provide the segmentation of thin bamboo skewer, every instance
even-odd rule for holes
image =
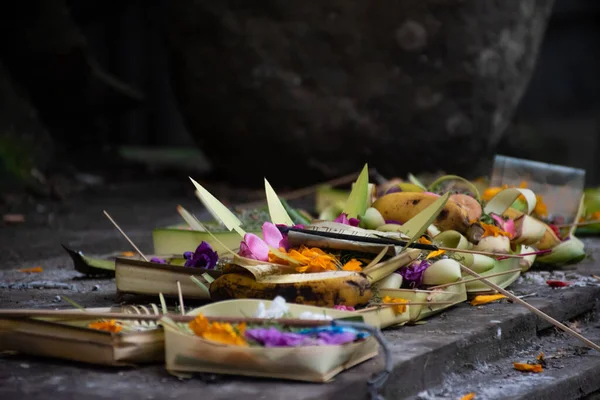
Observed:
[[[163,317],[167,317],[176,322],[190,322],[196,318],[196,316],[190,315],[166,314],[159,315],[151,314],[131,314],[125,313],[95,312],[79,310],[74,311],[68,310],[48,310],[26,309],[10,309],[8,310],[0,310],[0,319],[46,318],[60,318],[82,320],[93,320],[98,319],[158,321]],[[276,322],[284,325],[295,326],[330,325],[332,320],[309,320],[284,318],[280,319],[248,318],[220,317],[207,317],[208,321],[213,322],[239,323],[244,322],[251,324],[271,323]]]
[[[441,301],[437,302],[417,302],[395,303],[373,303],[370,305],[377,306],[400,306],[421,305],[442,305],[455,304],[455,302],[449,301]]]
[[[591,225],[600,224],[600,220],[588,220],[590,221],[585,221],[576,223],[562,224],[554,225],[558,228],[561,228],[582,226]]]
[[[472,254],[476,254],[494,257],[501,258],[521,258],[530,255],[536,254],[541,254],[551,252],[551,250],[544,250],[531,253],[518,254],[498,253],[489,252],[472,250],[461,249],[442,247],[438,247],[439,250],[444,250],[450,252],[467,253]]]
[[[465,272],[480,279],[480,281],[504,295],[513,301],[525,307],[538,316],[543,319],[581,341],[590,347],[600,352],[600,346],[596,344],[570,328],[523,300],[501,287],[488,280],[462,264],[461,269]]]
[[[354,173],[346,175],[323,182],[298,189],[287,192],[282,193],[280,197],[286,200],[292,200],[304,197],[309,195],[315,192],[320,186],[324,185],[337,186],[353,182],[360,175],[360,171]],[[240,209],[257,207],[267,202],[265,200],[258,200],[256,201],[250,202],[238,205],[234,208]]]
[[[180,309],[181,315],[185,315],[185,310],[182,292],[180,281],[177,281],[178,294],[180,306]]]
[[[105,215],[111,222],[119,231],[132,246],[145,261],[147,262],[149,261],[147,258],[141,251],[127,235],[112,218],[106,211],[103,211]]]
[[[484,277],[478,278],[472,278],[455,282],[439,285],[432,287],[428,288],[431,289],[438,289],[456,285],[461,284],[469,283],[474,281],[478,281],[484,278],[487,278],[499,276],[511,274],[516,272],[520,272],[521,270],[519,267],[518,269],[514,269],[502,272],[500,272],[488,275]]]

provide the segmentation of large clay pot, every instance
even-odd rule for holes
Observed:
[[[174,86],[184,117],[192,134],[216,167],[233,181],[260,182],[264,175],[277,184],[301,185],[322,177],[330,177],[358,170],[366,162],[388,176],[414,171],[440,170],[467,175],[492,151],[510,120],[530,78],[554,0],[500,1],[474,0],[381,0],[376,2],[359,0],[264,0],[259,2],[216,0],[179,0],[169,2],[169,30]]]

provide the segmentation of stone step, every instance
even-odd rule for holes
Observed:
[[[414,397],[419,400],[440,399],[459,399],[467,393],[476,393],[476,400],[506,399],[517,400],[578,399],[600,390],[600,354],[584,346],[579,342],[554,329],[549,329],[540,333],[537,338],[528,342],[526,346],[510,355],[490,362],[478,362],[466,365],[452,373],[446,375],[442,384],[425,391]],[[576,321],[577,330],[595,343],[600,343],[600,322],[597,314],[593,320],[586,322]],[[513,362],[523,362],[534,361],[542,351],[546,362],[543,373],[531,373],[519,372],[513,368]]]

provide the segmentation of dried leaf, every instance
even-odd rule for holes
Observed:
[[[266,197],[267,199],[268,208],[270,217],[273,224],[283,224],[287,226],[293,226],[294,224],[291,218],[285,209],[278,196],[272,187],[269,183],[266,178],[264,180]]]
[[[471,302],[471,305],[476,306],[485,304],[489,303],[506,298],[506,296],[501,294],[496,294],[494,295],[479,295],[474,298]]]

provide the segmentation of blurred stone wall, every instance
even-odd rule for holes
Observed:
[[[600,69],[600,1],[580,0],[559,0],[556,4],[530,85],[518,109],[515,117],[500,145],[499,152],[516,157],[528,158],[586,169],[586,183],[592,185],[600,185],[600,164],[597,159],[600,154],[600,77],[598,73]]]

